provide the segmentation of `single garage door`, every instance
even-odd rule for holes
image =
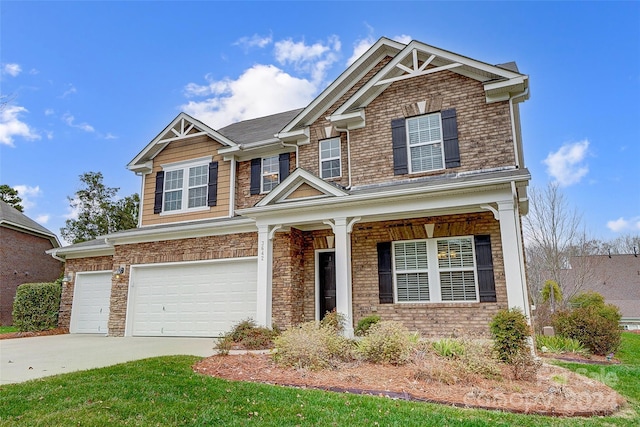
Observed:
[[[257,262],[254,257],[213,262],[195,262],[158,265],[132,266],[132,277],[130,285],[129,302],[128,334],[136,336],[182,336],[205,337],[217,336],[229,331],[233,325],[246,318],[255,318],[256,308],[256,286]]]
[[[71,317],[70,328],[70,333],[107,334],[111,291],[111,271],[95,272],[77,273],[75,283]]]

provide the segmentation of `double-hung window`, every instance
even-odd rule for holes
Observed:
[[[407,146],[409,158],[410,172],[412,173],[443,169],[444,165],[443,159],[444,157],[441,117],[440,113],[435,113],[406,119],[407,140],[408,142]]]
[[[162,212],[175,212],[206,207],[209,175],[209,166],[210,158],[205,161],[187,164],[176,164],[165,166],[164,171],[163,207]]]
[[[396,301],[400,303],[407,302],[478,302],[478,291],[473,237],[456,237],[451,238],[399,241],[393,243],[394,279]]]
[[[320,166],[321,176],[323,179],[332,178],[336,178],[341,176],[341,152],[340,137],[320,141],[320,145],[319,149],[320,155]]]
[[[274,156],[262,158],[261,177],[261,192],[265,193],[269,192],[278,185],[280,181],[279,172],[279,156]]]

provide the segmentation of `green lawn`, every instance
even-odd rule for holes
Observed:
[[[18,330],[16,327],[12,326],[0,326],[0,334],[8,333],[13,332],[17,332]]]
[[[56,376],[0,388],[0,426],[64,426],[72,424],[86,426],[130,425],[135,426],[171,426],[184,425],[201,426],[222,425],[226,426],[249,425],[272,426],[304,425],[395,426],[509,426],[516,425],[539,426],[634,426],[640,424],[640,335],[624,334],[624,344],[619,356],[625,364],[618,366],[589,366],[566,364],[572,370],[584,369],[586,374],[603,378],[631,401],[630,409],[618,416],[586,419],[564,419],[536,416],[526,416],[490,411],[458,409],[444,406],[371,397],[226,381],[193,373],[190,367],[198,358],[185,356],[154,358],[111,367]]]

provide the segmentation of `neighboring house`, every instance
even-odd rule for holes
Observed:
[[[0,325],[9,325],[13,324],[12,315],[13,304],[17,287],[23,283],[44,282],[53,282],[61,276],[63,266],[61,262],[46,254],[46,251],[60,246],[56,235],[0,199]]]
[[[227,331],[238,321],[251,317],[262,325],[287,327],[319,318],[334,308],[345,316],[347,336],[361,318],[375,314],[431,336],[459,333],[486,335],[491,317],[501,308],[520,307],[529,316],[520,217],[527,209],[526,189],[531,176],[524,166],[518,104],[528,98],[528,76],[519,72],[514,64],[492,65],[415,41],[405,45],[382,37],[308,105],[301,109],[240,122],[216,130],[182,112],[126,166],[142,179],[140,227],[50,252],[66,259],[66,277],[59,323],[74,332],[161,336],[214,336]]]
[[[568,281],[577,288],[575,292],[595,291],[605,297],[605,302],[618,306],[622,315],[620,325],[626,330],[640,330],[640,257],[636,254],[613,254],[611,255],[599,255],[572,257],[570,261],[572,268],[566,271]]]

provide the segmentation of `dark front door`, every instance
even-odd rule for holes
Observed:
[[[320,252],[319,255],[319,294],[320,299],[319,303],[320,309],[320,320],[324,317],[327,312],[333,311],[336,307],[336,287],[335,264],[335,252]]]

